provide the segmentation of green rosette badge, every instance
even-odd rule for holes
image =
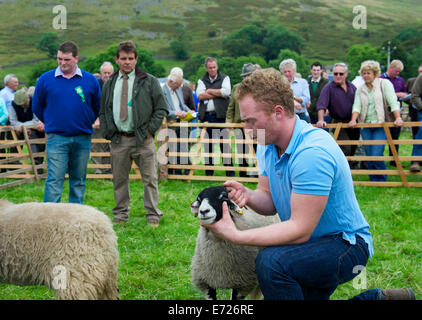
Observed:
[[[76,93],[79,95],[83,103],[85,103],[86,102],[82,87],[80,86],[79,86],[75,88]]]

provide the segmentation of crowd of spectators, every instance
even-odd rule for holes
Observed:
[[[19,82],[17,75],[9,74],[4,77],[4,87],[0,92],[0,125],[13,125],[19,137],[23,136],[22,127],[32,125],[27,131],[30,139],[44,137],[47,132],[47,159],[49,175],[46,184],[46,201],[60,201],[64,173],[71,173],[73,200],[83,202],[86,165],[75,165],[71,158],[53,160],[53,140],[81,135],[86,138],[112,138],[105,134],[99,117],[100,103],[105,104],[104,85],[116,74],[124,74],[125,65],[115,72],[112,62],[106,61],[99,67],[99,73],[94,75],[98,81],[92,82],[93,76],[77,67],[78,58],[77,51],[65,52],[58,50],[58,68],[51,71],[48,78],[45,73],[38,81],[35,88],[18,88]],[[399,139],[403,123],[401,112],[403,106],[407,104],[411,121],[422,121],[422,66],[419,67],[419,76],[405,81],[399,74],[405,68],[401,61],[394,59],[383,74],[377,61],[364,61],[354,81],[348,81],[348,65],[340,62],[334,65],[331,82],[320,61],[310,64],[310,74],[304,79],[296,70],[296,63],[292,58],[280,61],[279,70],[288,79],[293,95],[295,111],[298,118],[325,130],[328,123],[345,123],[349,126],[340,130],[338,140],[386,140],[384,128],[355,129],[356,123],[372,123],[393,122],[395,126],[390,128],[392,139]],[[206,73],[195,83],[184,80],[182,68],[173,68],[166,79],[159,81],[160,103],[164,103],[167,113],[164,117],[168,122],[197,121],[212,123],[242,123],[242,118],[234,95],[238,84],[231,85],[230,76],[220,71],[216,57],[208,57],[204,63]],[[135,136],[136,130],[127,124],[137,115],[137,111],[132,112],[132,96],[137,94],[133,83],[139,79],[133,75],[128,81],[129,85],[128,96],[120,97],[115,92],[111,104],[114,118],[122,112],[128,113],[111,125],[117,132]],[[89,143],[89,149],[75,155],[79,162],[87,163],[90,152],[110,152],[110,143]],[[99,166],[93,170],[95,174],[113,174],[113,157],[95,157],[91,161]],[[376,170],[386,170],[385,161],[348,162],[351,169],[360,167]],[[223,127],[207,128],[207,134],[210,139],[228,139],[230,131]],[[235,162],[244,168],[250,165],[246,155],[251,151],[247,146],[237,147],[239,158]],[[366,156],[383,156],[385,145],[364,145]],[[229,143],[219,143],[224,166],[232,166],[234,161],[226,155],[231,153]],[[240,71],[240,76],[245,79],[261,66],[248,63]],[[205,151],[211,155],[205,158],[205,165],[214,165],[215,146],[212,142]],[[357,144],[339,146],[346,156],[355,156]],[[170,151],[187,153],[186,144],[170,143]],[[190,160],[186,157],[170,157],[173,164],[187,164]],[[58,174],[61,178],[53,177],[54,169],[63,160],[67,166]],[[411,132],[414,139],[422,139],[422,128],[414,127]],[[420,172],[421,161],[412,161],[409,171]],[[414,144],[412,153],[415,157],[422,155],[422,145]],[[372,175],[370,181],[387,181],[386,175]],[[241,170],[239,177],[256,177],[256,173]],[[170,169],[169,174],[187,174],[188,170]],[[43,145],[33,144],[33,152],[44,152]],[[121,85],[119,80],[116,91],[121,95],[122,86],[127,86],[125,78]],[[128,110],[116,107],[127,100]],[[11,139],[10,133],[2,133],[1,139]],[[208,177],[215,174],[211,167],[205,172]],[[86,104],[91,104],[92,115],[85,110]],[[235,172],[227,169],[226,176],[234,176]],[[175,137],[181,137],[180,129],[175,129]],[[80,106],[75,110],[74,106],[67,108],[72,102]],[[36,158],[36,164],[42,163],[44,158]],[[160,217],[159,211],[154,209],[155,217]],[[9,153],[15,153],[16,149],[8,149]],[[152,131],[146,131],[142,133],[152,135]],[[53,97],[53,89],[58,93]],[[71,83],[70,88],[64,79]],[[34,109],[34,91],[36,104]],[[389,164],[395,166],[395,160]],[[111,169],[104,168],[111,164]],[[397,153],[400,146],[396,145]],[[65,45],[62,50],[68,50]]]

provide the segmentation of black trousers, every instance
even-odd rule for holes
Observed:
[[[342,128],[339,133],[338,140],[359,140],[360,138],[360,129],[358,128]],[[341,145],[340,147],[343,152],[346,156],[354,156],[357,148],[357,145]],[[332,123],[347,123],[350,121],[348,120],[344,120],[332,119]]]

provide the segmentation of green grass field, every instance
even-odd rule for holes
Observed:
[[[131,208],[130,222],[113,226],[117,234],[120,256],[118,285],[122,299],[163,300],[178,300],[203,299],[202,294],[194,288],[190,281],[190,264],[194,251],[196,235],[200,223],[190,212],[189,205],[204,187],[220,184],[209,182],[189,182],[172,180],[159,182],[159,207],[165,213],[159,228],[153,229],[147,225],[143,205],[143,185],[141,181],[131,181]],[[420,244],[422,240],[422,190],[417,188],[390,188],[356,187],[355,191],[362,210],[371,227],[374,239],[375,254],[370,260],[366,269],[366,285],[368,289],[378,287],[385,288],[412,287],[418,298],[422,297],[422,249]],[[85,203],[98,208],[112,218],[112,209],[114,205],[112,181],[88,180]],[[0,300],[32,299],[41,300],[54,298],[51,291],[43,287],[19,287],[0,283]],[[1,197],[16,203],[35,201],[42,201],[44,185],[43,181],[2,190]],[[347,299],[364,290],[355,288],[352,281],[339,287],[333,295],[332,299]],[[229,299],[229,290],[224,290],[218,296],[222,299]],[[67,201],[68,190],[66,185],[62,201]],[[253,183],[248,187],[255,188]]]

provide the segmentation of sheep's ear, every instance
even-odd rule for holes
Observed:
[[[239,206],[233,201],[231,200],[227,200],[228,206],[230,210],[230,211],[235,212],[241,214],[243,214],[243,212]]]
[[[191,212],[194,213],[195,218],[196,217],[198,216],[199,208],[200,204],[199,201],[194,201],[196,202],[191,203]]]
[[[218,199],[222,201],[229,201],[228,194],[225,190],[224,192],[223,192],[219,195]]]

